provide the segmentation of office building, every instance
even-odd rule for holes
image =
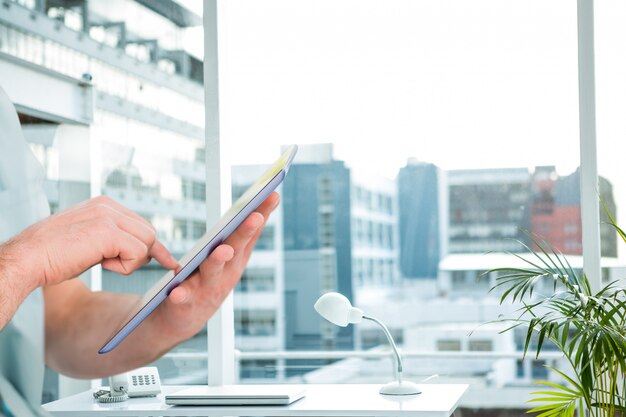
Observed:
[[[354,331],[352,327],[340,328],[327,322],[314,313],[312,306],[321,294],[336,290],[352,300],[354,293],[352,270],[351,210],[351,172],[344,162],[333,159],[331,145],[301,146],[283,186],[282,193],[283,216],[286,330],[285,348],[289,350],[345,350],[354,348]]]
[[[556,250],[566,254],[582,255],[582,238],[580,192],[580,174],[579,170],[567,176],[559,177],[556,172],[554,167],[548,166],[546,167],[537,167],[533,175],[533,196],[531,222],[531,229],[537,237],[546,241]],[[601,204],[600,209],[600,216],[601,252],[602,256],[617,257],[617,235],[614,228],[610,225],[608,217]],[[616,207],[611,184],[606,178],[600,177],[598,179],[600,197],[611,214],[615,217]]]
[[[523,244],[528,244],[530,238],[523,232],[530,229],[530,211],[528,205],[530,198],[530,172],[524,168],[509,168],[503,169],[452,170],[447,172],[449,195],[449,253],[481,253],[491,251],[524,251]]]
[[[565,254],[578,255],[582,253],[582,239],[579,171],[560,177],[553,166],[535,167],[532,173],[527,169],[493,169],[449,171],[449,253],[478,253],[492,251],[524,252],[528,250],[525,246],[533,247],[531,236],[547,241],[556,249]],[[617,256],[617,235],[601,205],[600,209],[602,256]],[[611,183],[603,177],[599,177],[599,193],[608,210],[614,214],[616,210]]]
[[[398,261],[398,228],[396,187],[394,181],[380,176],[372,175],[355,170],[351,170],[351,230],[352,252],[352,268],[355,288],[360,288],[369,286],[378,287],[389,287],[397,285],[400,280]]]
[[[442,243],[447,240],[447,236],[442,236],[447,216],[442,216],[445,211],[442,205],[447,194],[442,183],[443,179],[442,173],[438,167],[432,164],[409,160],[406,166],[400,169],[397,179],[399,228],[400,242],[400,269],[403,277],[412,279],[419,278],[436,278],[440,258],[443,250]]]
[[[204,149],[204,97],[202,62],[185,51],[183,41],[186,28],[203,23],[199,16],[174,1],[155,2],[123,0],[113,2],[91,1],[44,0],[40,1],[3,1],[0,16],[0,75],[3,87],[18,109],[27,139],[47,172],[46,189],[53,212],[98,194],[107,195],[152,221],[160,237],[176,256],[185,252],[206,229]],[[106,271],[93,270],[82,278],[94,288],[120,292],[143,293],[164,271],[158,266],[150,265],[127,279]],[[206,369],[186,368],[186,363],[162,359],[161,375],[164,380],[197,381],[206,380]],[[176,348],[183,351],[206,351],[206,337],[197,337]]]

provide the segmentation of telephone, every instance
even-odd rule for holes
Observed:
[[[160,378],[156,367],[144,367],[125,373],[113,376],[109,378],[109,390],[103,389],[93,393],[94,398],[101,402],[120,402],[128,400],[129,397],[146,397],[155,396],[161,393],[161,389]]]

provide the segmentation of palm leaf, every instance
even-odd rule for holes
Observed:
[[[584,397],[584,394],[578,385],[574,385],[578,390],[566,386],[546,381],[542,381],[537,384],[550,387],[554,389],[553,391],[541,391],[533,392],[532,395],[538,396],[528,401],[532,403],[537,402],[545,404],[530,409],[527,413],[540,413],[537,417],[563,416],[572,417],[575,411],[577,402]]]
[[[611,225],[615,228],[617,232],[624,242],[626,242],[626,234],[617,224],[609,209],[608,208],[602,198],[600,198],[600,201],[602,205],[604,211],[608,218]]]

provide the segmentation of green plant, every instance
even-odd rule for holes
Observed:
[[[563,354],[572,369],[551,369],[563,378],[566,383],[539,382],[545,389],[533,393],[533,398],[529,401],[540,404],[528,412],[538,412],[538,417],[573,416],[577,409],[586,415],[596,417],[605,416],[626,415],[626,288],[617,288],[616,281],[593,293],[586,275],[575,271],[562,254],[555,252],[546,242],[533,239],[538,251],[525,247],[531,254],[528,258],[513,253],[529,267],[515,268],[500,268],[489,271],[501,274],[490,291],[498,289],[502,291],[501,304],[508,300],[521,303],[518,317],[498,320],[512,324],[503,331],[508,331],[522,326],[527,328],[523,351],[525,357],[529,350],[534,350],[537,358],[548,340]],[[620,229],[608,212],[610,221],[626,243],[626,234]],[[544,295],[537,294],[540,288],[544,291],[551,288],[550,294]],[[531,345],[531,340],[536,342],[536,347]]]

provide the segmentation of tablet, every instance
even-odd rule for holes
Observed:
[[[164,301],[172,290],[193,273],[215,248],[221,244],[277,187],[283,180],[297,151],[297,146],[293,145],[282,154],[280,158],[251,185],[220,219],[196,244],[193,248],[180,259],[179,263],[181,267],[178,272],[169,271],[151,288],[145,294],[131,310],[127,317],[115,331],[113,335],[98,352],[101,354],[108,353],[116,347],[151,313]]]

